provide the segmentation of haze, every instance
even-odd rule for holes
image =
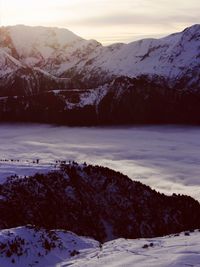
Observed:
[[[20,0],[16,1],[12,0],[1,0],[0,16],[1,20],[1,25],[14,25],[19,24],[64,27],[87,39],[95,39],[105,44],[117,42],[128,42],[147,37],[160,37],[168,34],[172,32],[180,31],[193,24],[199,23],[200,11],[200,7],[199,0],[192,0],[188,1],[184,0],[122,0],[98,0],[75,0],[71,1],[67,0],[45,0],[41,1],[37,0],[28,0],[30,1]]]

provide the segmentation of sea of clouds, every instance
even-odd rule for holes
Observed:
[[[189,194],[200,201],[200,127],[176,126],[151,126],[117,127],[112,128],[102,127],[70,127],[35,124],[0,124],[0,180],[3,182],[7,176],[14,174],[25,175],[29,175],[38,172],[45,172],[54,167],[56,160],[74,160],[80,163],[84,162],[104,165],[128,175],[131,179],[140,181],[151,186],[157,190],[169,194],[174,193]],[[38,165],[33,163],[36,159],[40,160]]]

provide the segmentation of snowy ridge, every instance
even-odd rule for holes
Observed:
[[[160,39],[146,39],[134,42],[127,45],[123,45],[118,49],[114,49],[110,54],[110,58],[106,53],[97,58],[98,65],[105,69],[109,70],[117,75],[124,75],[134,77],[143,74],[159,75],[169,77],[177,77],[187,70],[200,65],[200,59],[198,59],[200,54],[200,25],[195,25],[179,33]]]

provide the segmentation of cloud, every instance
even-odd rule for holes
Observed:
[[[199,0],[122,0],[75,0],[71,1],[67,0],[43,0],[42,2],[38,0],[20,0],[16,1],[10,0],[1,0],[3,4],[1,8],[1,14],[4,25],[24,24],[33,25],[55,26],[68,28],[84,38],[93,38],[108,43],[110,36],[115,36],[118,38],[114,41],[126,42],[128,40],[138,39],[136,35],[140,38],[142,36],[150,36],[154,37],[160,35],[166,35],[170,33],[180,31],[191,25],[199,22],[200,15]],[[135,37],[131,39],[130,35]]]
[[[117,14],[111,15],[113,14],[106,15],[89,17],[74,21],[70,22],[75,25],[80,24],[87,26],[94,27],[109,26],[114,25],[112,26],[123,25],[145,25],[148,29],[149,25],[155,25],[160,24],[168,26],[169,25],[173,23],[198,23],[198,19],[196,16],[190,15],[174,15],[164,16],[162,15],[154,16],[154,14],[150,15],[144,14],[127,14],[121,13],[123,14]]]

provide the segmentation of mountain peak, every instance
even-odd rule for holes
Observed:
[[[55,49],[62,49],[70,44],[78,42],[85,40],[70,31],[66,29],[53,28],[38,26],[33,26],[18,25],[14,26],[0,27],[0,47],[5,48],[3,49],[11,55],[15,49],[15,57],[23,58],[28,57],[34,58],[36,56],[45,58],[51,56]]]
[[[195,32],[196,31],[200,31],[200,24],[195,24],[193,25],[188,27],[183,30],[183,32],[187,31],[191,31]]]
[[[53,27],[41,26],[32,26],[21,24],[16,24],[18,25],[8,26],[4,26],[0,28],[0,29],[2,28],[6,29],[10,31],[18,31],[18,33],[21,32],[25,32],[25,34],[28,34],[28,32],[34,33],[38,33],[38,34],[47,32],[62,33],[68,36],[68,37],[75,38],[82,38],[77,35],[71,31],[66,28]]]

